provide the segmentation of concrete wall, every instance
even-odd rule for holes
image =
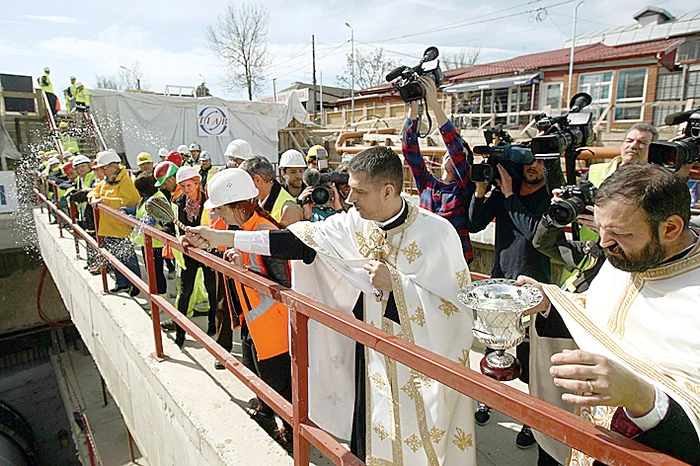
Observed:
[[[179,350],[170,339],[164,338],[164,351],[171,358],[159,363],[151,355],[154,349],[150,317],[134,300],[116,295],[102,295],[100,277],[92,277],[83,269],[84,261],[76,261],[73,243],[70,238],[59,238],[56,226],[47,224],[46,217],[34,213],[41,252],[74,323],[91,353],[139,448],[151,466],[240,465],[292,465],[292,459],[247,416],[223,389],[196,364]]]

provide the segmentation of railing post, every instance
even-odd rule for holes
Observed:
[[[100,269],[103,288],[103,293],[108,294],[109,292],[107,278],[107,270],[106,261],[104,257],[99,250],[97,252],[99,256],[100,260]],[[99,248],[103,248],[103,238],[99,234],[100,213],[98,205],[92,205],[94,215],[95,231],[97,243]]]
[[[77,224],[77,220],[78,214],[77,207],[73,201],[69,200],[69,209],[72,226],[73,225]],[[73,229],[74,242],[75,246],[76,254],[76,259],[80,259],[79,234]]]
[[[54,194],[54,202],[56,209],[57,207],[56,216],[56,220],[58,225],[59,231],[59,235],[62,239],[63,237],[63,228],[62,221],[58,215],[58,211],[60,211],[60,203],[58,193],[58,186],[54,183],[52,183],[52,186]]]
[[[155,344],[156,350],[153,356],[159,360],[164,360],[166,357],[163,351],[162,338],[160,326],[160,309],[153,299],[153,295],[158,293],[152,238],[145,232],[143,232],[144,238],[144,259],[148,276],[149,292],[149,298],[151,310],[151,317]]]
[[[42,180],[40,175],[36,174],[34,175],[35,179],[35,183],[34,183],[36,187],[38,192],[42,192]],[[44,204],[40,197],[36,196],[35,196],[40,208],[40,211],[43,215],[44,209]]]
[[[291,322],[291,341],[293,402],[293,428],[294,462],[295,466],[308,466],[310,459],[310,443],[301,434],[300,425],[308,423],[308,316],[296,311],[296,303],[289,306]]]

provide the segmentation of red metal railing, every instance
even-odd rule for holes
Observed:
[[[294,291],[225,261],[202,250],[183,247],[175,238],[102,204],[95,206],[95,222],[98,227],[100,215],[108,215],[143,231],[145,239],[145,258],[149,284],[140,279],[101,245],[100,237],[93,238],[45,196],[46,182],[33,190],[40,201],[70,226],[73,235],[81,237],[114,267],[122,273],[147,296],[150,302],[155,345],[155,357],[164,361],[159,309],[163,311],[285,420],[293,426],[295,465],[305,466],[309,464],[310,444],[314,446],[335,464],[359,466],[364,464],[330,435],[310,421],[308,415],[308,320],[313,320],[346,336],[474,399],[478,399],[493,408],[607,464],[661,465],[678,466],[685,464],[618,434],[595,426],[588,421],[465,367],[455,362],[389,334]],[[215,270],[285,304],[290,308],[293,402],[289,403],[210,338],[166,300],[157,294],[153,256],[152,239],[157,239]],[[102,267],[103,292],[107,293],[106,267]],[[474,278],[482,279],[484,275],[472,274]]]

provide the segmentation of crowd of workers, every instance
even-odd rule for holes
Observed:
[[[63,91],[64,100],[66,113],[69,114],[76,111],[81,112],[87,112],[90,108],[90,91],[74,76],[70,76],[68,85]],[[60,103],[54,91],[49,67],[45,67],[42,75],[36,79],[40,88],[46,96],[49,104],[49,108],[55,117],[61,107]]]
[[[328,182],[321,186],[330,195],[322,206],[311,200],[317,185],[305,186],[306,174],[328,158],[324,146],[315,146],[306,154],[291,149],[280,155],[279,176],[267,157],[255,155],[249,143],[237,138],[226,147],[226,167],[213,167],[210,155],[195,142],[172,151],[160,148],[156,162],[146,151],[137,155],[138,171],[130,173],[115,150],[100,151],[93,160],[79,153],[68,135],[62,138],[65,150],[42,153],[41,175],[59,184],[57,203],[66,211],[71,202],[78,208],[80,226],[103,239],[105,247],[139,277],[140,273],[135,247],[143,247],[143,234],[109,215],[102,216],[96,230],[91,206],[101,202],[194,245],[201,247],[287,287],[303,275],[290,262],[316,263],[316,255],[329,256],[334,235],[318,236],[323,227],[331,230],[354,215],[374,222],[381,231],[392,231],[392,225],[411,221],[414,206],[398,197],[404,183],[369,183],[375,173],[391,178],[385,167],[394,163],[391,155],[369,150],[336,169],[351,174],[349,183]],[[597,213],[615,205],[617,217],[581,214],[577,221],[585,226],[581,241],[573,241],[547,215],[550,204],[558,200],[556,188],[564,184],[560,161],[533,160],[513,173],[500,166],[498,179],[492,183],[475,183],[471,180],[472,154],[442,110],[433,81],[421,78],[426,90],[426,103],[434,113],[447,149],[439,178],[429,170],[418,143],[418,106],[413,102],[403,132],[403,156],[418,186],[420,207],[448,221],[461,253],[455,260],[467,270],[474,256],[469,234],[481,231],[495,220],[495,239],[492,277],[552,283],[551,258],[566,265],[561,287],[571,293],[587,292],[608,259],[615,269],[638,275],[675,261],[696,257],[698,231],[690,228],[689,202],[677,188],[685,183],[679,176],[647,163],[649,144],[659,138],[653,125],[636,124],[627,132],[618,156],[608,163],[591,166],[586,177],[608,198],[596,197]],[[286,307],[154,239],[154,251],[158,293],[167,293],[166,269],[171,278],[177,273],[176,308],[189,315],[200,302],[207,301],[208,331],[227,352],[233,348],[232,330],[241,327],[243,363],[291,402],[291,379]],[[529,385],[532,394],[571,411],[574,405],[587,405],[564,394],[574,392],[583,397],[609,393],[619,382],[608,359],[589,364],[583,351],[573,352],[579,343],[552,305],[533,318],[529,339],[516,349],[523,368],[521,380]],[[698,465],[697,419],[686,413],[684,401],[660,384],[652,385],[652,409],[639,409],[635,395],[598,397],[599,404],[625,408],[614,412],[613,424],[624,414],[628,430],[641,442]],[[403,308],[395,302],[396,280],[386,263],[395,250],[362,266],[371,286],[366,294],[385,304],[384,318],[404,326]],[[352,428],[352,451],[365,460],[373,454],[363,442],[368,434],[384,439],[381,430],[364,424],[364,403],[372,404],[372,391],[364,392],[365,369],[354,371],[356,386]],[[538,465],[566,464],[569,449],[523,427],[514,441],[523,449],[539,443]],[[277,427],[274,412],[262,402],[251,400],[251,416],[283,445],[291,449],[291,426]],[[150,216],[146,204],[155,197],[166,200],[185,229]],[[579,367],[577,376],[566,375],[564,369],[573,364],[609,371],[586,378],[584,389],[571,385],[585,370]],[[136,295],[140,292],[116,269],[113,291]],[[483,426],[491,420],[490,407],[478,402],[471,421]],[[634,191],[624,173],[635,171],[635,178],[649,181],[647,192]],[[410,265],[422,255],[415,242],[402,250]],[[435,309],[425,309],[408,319],[421,327]],[[670,193],[678,199],[668,199],[666,207],[647,202],[645,196],[664,196]],[[362,312],[362,292],[352,313],[368,322],[369,303]],[[88,248],[88,270],[99,274],[97,254]],[[699,400],[693,377],[687,378],[691,406]],[[646,212],[637,223],[620,225],[614,222],[634,217],[641,207]],[[184,330],[174,325],[176,345],[182,347],[186,340]],[[377,189],[376,199],[369,203],[367,186],[357,182],[363,179]],[[385,202],[398,208],[389,215],[374,214]],[[665,247],[682,241],[690,242],[670,256]],[[546,370],[529,370],[542,359],[552,360]],[[645,226],[651,219],[666,228],[660,233]],[[75,84],[76,109],[80,109],[80,83]],[[695,306],[700,296],[693,297],[679,306]],[[616,198],[616,191],[624,191],[633,200]],[[353,349],[359,362],[371,357]],[[681,284],[693,292],[698,296],[697,284]],[[41,86],[50,86],[48,68]],[[372,374],[372,382],[380,387],[389,382],[379,381]],[[470,460],[459,463],[441,460],[440,464],[472,464]],[[563,355],[576,353],[578,360],[567,360]],[[696,351],[687,357],[699,363]],[[636,385],[642,393],[650,383]],[[317,223],[311,230],[304,221]],[[457,451],[466,449],[455,440]],[[468,328],[452,330],[471,334]],[[449,448],[442,458],[452,458]],[[457,277],[461,286],[469,280]]]

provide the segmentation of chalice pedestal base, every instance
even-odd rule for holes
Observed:
[[[480,369],[483,374],[499,381],[508,381],[513,380],[520,376],[522,370],[520,362],[511,355],[505,352],[505,350],[495,350],[495,351],[485,356],[480,363]]]

